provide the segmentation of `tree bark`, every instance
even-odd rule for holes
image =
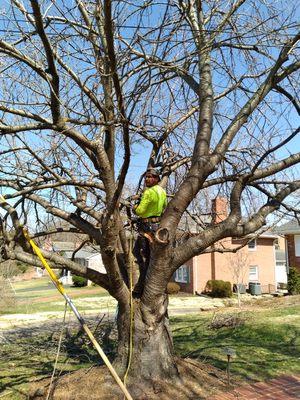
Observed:
[[[122,378],[124,376],[129,362],[129,355],[131,350],[132,355],[129,367],[127,380],[129,384],[141,382],[145,385],[152,385],[158,379],[173,379],[179,376],[174,354],[172,337],[169,327],[169,321],[166,308],[163,315],[159,315],[144,309],[143,305],[139,299],[134,299],[134,316],[131,327],[130,307],[124,308],[120,307],[118,311],[117,324],[118,322],[118,353],[115,360],[115,365]],[[132,331],[133,339],[131,349],[130,348],[130,331]]]

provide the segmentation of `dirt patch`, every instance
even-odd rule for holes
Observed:
[[[134,400],[158,400],[156,399],[169,400],[174,399],[178,400],[207,399],[219,392],[223,392],[228,390],[233,387],[228,387],[225,373],[210,365],[189,359],[178,359],[177,363],[180,375],[180,378],[174,382],[157,380],[149,386],[144,383],[128,382],[128,388]],[[121,391],[112,378],[105,367],[93,367],[93,368],[81,370],[61,377],[53,383],[50,400],[83,400],[87,399],[92,400],[123,400],[124,396]],[[47,398],[49,387],[49,380],[45,380],[31,385],[29,400],[43,400]],[[237,385],[237,380],[232,384]]]

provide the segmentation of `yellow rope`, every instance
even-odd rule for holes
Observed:
[[[50,381],[47,395],[46,400],[49,400],[51,394],[53,382],[57,367],[59,357],[60,353],[63,334],[65,328],[65,324],[67,308],[67,302],[66,300],[65,305],[64,314],[62,328],[60,334],[57,352],[56,356],[53,370]]]
[[[131,234],[129,254],[130,260],[129,259],[130,275],[129,279],[130,291],[130,322],[129,345],[129,352],[127,369],[124,376],[124,384],[120,379],[116,372],[92,333],[79,313],[72,301],[66,293],[63,286],[54,272],[44,257],[39,248],[30,237],[26,228],[23,229],[24,236],[47,271],[55,286],[64,297],[74,313],[81,324],[84,330],[106,365],[117,383],[124,394],[124,397],[129,400],[133,400],[126,388],[126,380],[131,364],[133,349],[133,330],[134,320],[133,299],[132,295],[133,285],[133,271],[132,248],[133,232],[131,229]],[[6,203],[6,199],[0,193],[0,203]]]
[[[133,298],[132,294],[133,290],[133,262],[132,251],[133,233],[133,229],[131,228],[130,242],[129,247],[129,278],[130,300],[130,320],[129,341],[129,351],[127,368],[124,377],[123,382],[124,380],[124,384],[126,387],[126,382],[129,371],[131,366],[133,350],[133,344],[134,322],[134,313]]]
[[[127,400],[133,400],[130,394],[126,388],[124,384],[118,375],[107,357],[82,317],[79,313],[69,296],[65,292],[64,288],[59,281],[56,275],[49,265],[38,247],[35,243],[30,237],[26,229],[23,229],[24,235],[38,257],[49,274],[53,282],[57,288],[64,297],[80,323],[83,329],[87,335],[100,356],[106,365],[116,382],[119,386]]]

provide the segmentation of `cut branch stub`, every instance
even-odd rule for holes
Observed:
[[[155,240],[159,243],[165,245],[167,245],[169,242],[169,232],[167,228],[160,228],[156,231],[155,236]]]

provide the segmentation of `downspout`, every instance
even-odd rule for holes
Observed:
[[[285,234],[285,245],[286,261],[286,271],[288,275],[289,272],[289,259],[288,244],[287,237]]]
[[[277,291],[277,267],[276,252],[275,243],[276,239],[274,239],[273,242],[273,249],[274,265],[274,275],[275,291]],[[269,291],[270,293],[270,290]]]
[[[214,280],[216,279],[216,268],[215,257],[215,253],[213,250],[211,253],[211,279]]]
[[[198,287],[198,263],[199,257],[197,256],[193,258],[193,272],[194,270],[193,277],[193,294],[196,294]]]

